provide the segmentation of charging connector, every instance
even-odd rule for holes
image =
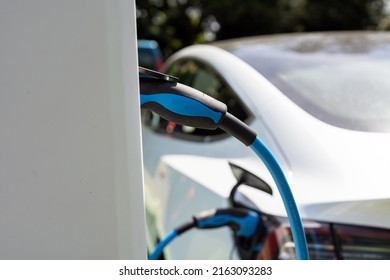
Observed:
[[[193,228],[204,229],[210,229],[228,226],[233,231],[234,239],[244,243],[247,250],[254,250],[254,242],[250,241],[256,239],[256,234],[261,226],[261,218],[259,214],[254,211],[243,208],[229,208],[227,209],[214,209],[203,212],[193,217],[192,221],[184,224],[176,228],[159,243],[154,251],[149,257],[150,260],[157,260],[160,256],[164,248],[176,237]],[[249,248],[247,244],[251,244]]]

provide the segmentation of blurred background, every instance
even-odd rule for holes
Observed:
[[[244,1],[238,0],[219,1],[201,0],[136,0],[138,39],[153,39],[159,43],[164,59],[182,47],[197,43],[205,43],[218,40],[249,36],[266,34],[317,31],[356,30],[385,30],[390,31],[390,0],[329,0],[325,1],[319,0],[248,0]]]

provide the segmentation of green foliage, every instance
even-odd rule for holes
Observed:
[[[198,41],[200,36],[204,32],[202,27],[203,15],[197,16],[196,12],[199,10],[199,5],[198,1],[162,0],[136,0],[137,10],[137,32],[138,38],[147,39],[153,39],[159,42],[163,52],[166,55],[170,54],[171,52]]]
[[[331,0],[324,1],[318,0],[306,1],[305,9],[305,13],[301,19],[301,23],[305,26],[307,30],[349,30],[375,28],[383,15],[382,13],[384,6],[383,0],[351,0],[347,1]]]
[[[137,30],[139,38],[148,39],[153,39],[159,42],[165,56],[185,46],[197,43],[203,43],[208,41],[264,34],[290,32],[334,30],[349,30],[374,29],[384,22],[384,0],[227,0],[223,1],[211,0],[136,0],[137,12]]]

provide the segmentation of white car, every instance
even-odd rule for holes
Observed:
[[[333,32],[264,36],[231,40],[208,45],[193,45],[178,52],[166,61],[166,73],[178,77],[180,82],[195,88],[227,104],[229,112],[250,125],[278,160],[289,182],[303,220],[311,259],[390,259],[390,33],[364,32]],[[236,139],[220,130],[205,130],[184,126],[168,121],[149,111],[143,110],[143,139],[146,205],[147,209],[149,250],[176,227],[189,220],[198,213],[208,209],[229,207],[229,195],[237,180],[233,173],[234,168],[250,173],[270,191],[262,191],[244,185],[238,189],[236,199],[243,205],[254,208],[263,215],[264,228],[260,242],[258,259],[295,259],[294,246],[280,195],[267,169],[251,150]],[[165,250],[164,257],[171,259],[218,259],[243,258],[242,253],[236,250],[231,232],[227,227],[213,230],[193,230],[175,239]]]

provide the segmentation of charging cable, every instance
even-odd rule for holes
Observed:
[[[165,247],[176,237],[193,228],[204,229],[220,228],[221,227],[228,226],[234,233],[235,237],[248,239],[249,240],[255,237],[256,233],[261,226],[261,219],[259,214],[251,210],[240,208],[229,208],[227,209],[214,209],[203,212],[193,217],[193,220],[176,228],[161,241],[157,245],[153,253],[149,256],[149,260],[157,260],[161,255]]]

